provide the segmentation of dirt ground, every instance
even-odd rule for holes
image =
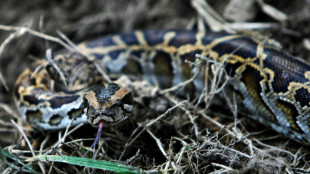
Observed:
[[[227,29],[241,32],[255,31],[273,40],[291,54],[309,61],[310,43],[310,1],[306,0],[293,1],[289,0],[259,0],[255,1],[239,0],[143,0],[101,0],[87,1],[83,0],[53,1],[45,1],[37,0],[27,1],[11,0],[9,1],[0,1],[0,92],[0,148],[23,160],[32,156],[23,137],[17,129],[11,122],[12,119],[22,125],[16,114],[17,112],[13,98],[12,89],[19,74],[35,59],[44,57],[46,49],[51,48],[56,51],[64,48],[60,45],[34,35],[23,29],[13,27],[25,27],[29,29],[60,38],[59,32],[63,34],[75,43],[107,35],[140,29],[180,29],[218,31]],[[147,100],[144,104],[137,102],[135,109],[135,116],[115,127],[104,128],[97,159],[117,161],[149,171],[160,170],[173,173],[302,173],[310,172],[310,148],[288,139],[266,127],[251,120],[241,113],[235,119],[227,103],[224,108],[216,103],[226,101],[218,98],[208,110],[196,113],[183,106],[175,109],[167,114],[162,115],[166,109],[175,106],[174,101],[184,101],[169,95]],[[86,124],[72,133],[61,147],[51,149],[65,130],[51,132],[34,129],[23,122],[25,132],[37,154],[48,151],[53,154],[93,158],[90,147],[96,135],[97,129]],[[37,161],[26,163],[38,171],[49,173],[70,173],[78,171],[82,173],[107,173],[99,170],[92,171],[82,167],[57,163],[43,163],[43,168],[39,166]],[[13,173],[18,170],[6,163],[0,162],[0,171],[7,173]],[[148,127],[145,126],[160,115],[165,117]],[[164,108],[163,112],[154,112],[154,105],[160,105]],[[191,108],[193,103],[186,105]],[[18,166],[17,162],[11,163]],[[2,25],[11,27],[7,28]]]

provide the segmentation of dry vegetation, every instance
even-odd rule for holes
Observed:
[[[310,48],[309,35],[310,3],[306,0],[294,1],[286,0],[278,1],[274,0],[262,1],[222,0],[224,1],[208,0],[208,4],[202,0],[147,0],[143,1],[137,0],[124,1],[118,0],[90,1],[43,1],[39,0],[27,1],[12,0],[7,2],[0,2],[1,13],[0,20],[2,25],[18,27],[10,27],[0,26],[0,60],[1,64],[0,75],[0,147],[15,156],[23,160],[35,155],[44,154],[53,154],[93,158],[93,153],[90,147],[96,135],[96,129],[87,124],[67,131],[63,130],[50,132],[33,129],[18,117],[14,103],[11,90],[18,75],[35,59],[43,57],[47,48],[60,49],[64,47],[42,33],[60,38],[59,31],[75,43],[104,35],[139,29],[178,29],[207,30],[216,31],[220,30],[233,31],[256,30],[280,42],[284,49],[296,56],[307,58]],[[161,170],[178,173],[207,173],[218,172],[241,173],[305,173],[310,172],[310,160],[309,148],[285,138],[266,127],[254,122],[246,117],[246,113],[237,111],[242,110],[232,97],[219,98],[218,94],[224,96],[223,90],[216,90],[222,86],[214,81],[208,85],[208,100],[217,91],[215,98],[199,105],[195,102],[178,98],[168,92],[160,90],[147,84],[144,80],[130,83],[130,87],[136,95],[136,104],[134,116],[119,125],[104,128],[102,138],[96,153],[96,159],[102,159],[112,161],[118,161],[150,171]],[[75,172],[90,173],[94,171],[87,168],[59,163],[46,163],[35,161],[28,164],[38,171],[48,173],[71,173]],[[17,171],[7,164],[0,162],[0,171],[8,173]],[[16,127],[22,128],[24,135]],[[95,173],[105,173],[96,169]],[[125,79],[121,81],[126,87]],[[15,126],[11,121],[17,122]],[[15,161],[11,163],[18,165]]]

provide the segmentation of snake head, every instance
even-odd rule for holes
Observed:
[[[131,92],[124,88],[122,88],[116,84],[112,83],[94,87],[87,91],[84,97],[87,103],[87,115],[89,123],[98,128],[99,122],[103,121],[107,123],[116,123],[126,118],[132,113],[133,109],[133,97]]]

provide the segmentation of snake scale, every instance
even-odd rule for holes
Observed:
[[[280,133],[296,141],[309,145],[310,139],[310,65],[270,45],[264,43],[252,37],[236,34],[187,31],[161,30],[145,30],[125,33],[101,38],[92,41],[79,44],[78,47],[82,52],[92,56],[109,75],[118,75],[122,74],[143,76],[146,80],[153,84],[157,84],[162,88],[168,88],[189,79],[194,74],[194,69],[191,64],[184,61],[194,62],[196,53],[205,56],[217,62],[224,62],[224,68],[229,78],[228,83],[236,93],[240,94],[243,105],[249,110],[251,118],[270,127]],[[133,111],[133,98],[131,92],[113,83],[98,84],[98,79],[94,78],[94,71],[90,68],[83,68],[84,60],[80,57],[72,53],[62,53],[55,57],[54,61],[68,78],[68,85],[63,85],[57,72],[51,64],[46,61],[38,61],[20,75],[15,86],[14,93],[17,106],[23,119],[35,126],[47,130],[64,128],[72,120],[72,126],[87,121],[96,127],[102,121],[114,123],[123,119]],[[201,94],[204,87],[204,75],[199,75],[182,92],[195,94]]]

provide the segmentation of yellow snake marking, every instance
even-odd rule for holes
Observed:
[[[196,41],[195,45],[198,46],[199,46],[203,45],[201,41],[204,36],[205,36],[205,32],[203,31],[201,31],[197,33],[196,36]]]
[[[113,35],[112,39],[119,47],[123,47],[123,48],[127,47],[127,44],[119,37],[121,36],[116,36],[118,35],[114,36]]]
[[[147,46],[148,45],[144,37],[142,32],[140,31],[136,31],[135,34],[139,43],[141,44],[139,45],[143,45]]]

